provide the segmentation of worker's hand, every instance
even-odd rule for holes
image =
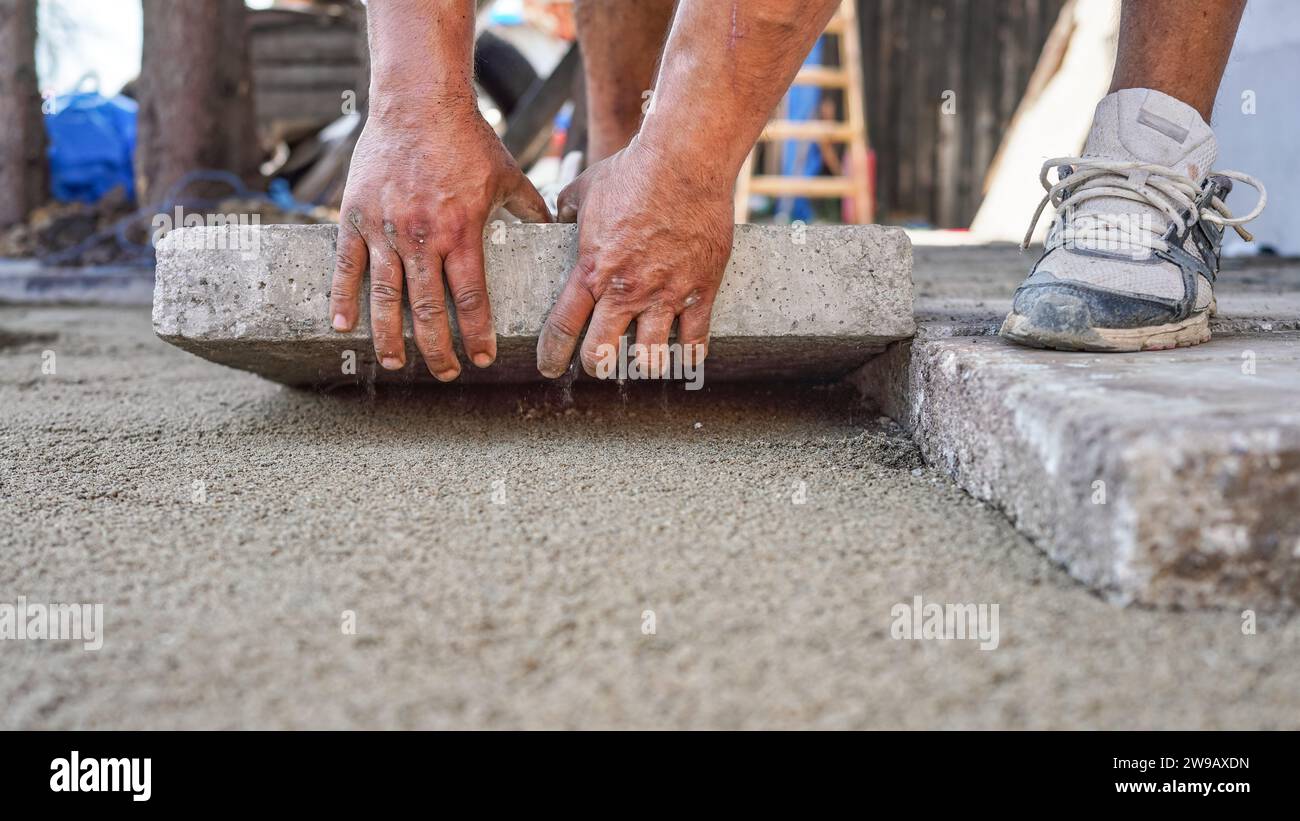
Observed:
[[[370,319],[374,347],[381,366],[392,371],[406,365],[401,304],[405,280],[417,345],[430,371],[443,382],[458,377],[461,366],[453,349],[443,279],[454,303],[464,352],[478,368],[490,365],[496,356],[496,340],[484,275],[483,230],[488,217],[499,204],[525,221],[548,222],[552,219],[543,200],[478,111],[471,97],[463,101],[439,103],[434,109],[414,105],[381,117],[372,112],[354,152],[343,201],[330,308],[333,329],[343,332],[355,327],[364,272],[370,271]]]
[[[705,175],[693,175],[690,161],[671,162],[635,139],[625,149],[590,168],[559,194],[559,220],[579,222],[578,261],[544,326],[538,342],[538,370],[551,379],[566,373],[584,325],[591,319],[580,352],[585,371],[594,377],[602,357],[615,350],[632,320],[637,320],[636,345],[667,344],[674,320],[678,321],[677,341],[688,356],[701,352],[688,361],[701,361],[706,354],[712,305],[733,245],[733,181],[707,180]],[[650,356],[651,375],[657,376],[658,359]]]

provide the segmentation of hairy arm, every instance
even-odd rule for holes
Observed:
[[[549,221],[546,206],[479,112],[472,82],[474,0],[371,0],[367,8],[371,63],[370,108],[365,128],[354,152],[342,206],[335,275],[330,293],[333,328],[347,332],[357,324],[363,275],[370,273],[370,323],[377,360],[388,370],[406,366],[402,311],[403,292],[410,303],[415,342],[429,370],[442,381],[456,378],[462,369],[453,347],[445,293],[452,295],[464,353],[480,368],[495,360],[496,342],[483,269],[482,228],[494,209],[501,204],[524,220]]]
[[[654,371],[655,359],[647,355],[648,346],[667,344],[674,322],[685,356],[706,356],[712,304],[730,253],[733,230],[733,194],[736,175],[770,115],[837,6],[839,0],[680,0],[667,42],[652,103],[640,131],[626,149],[589,169],[560,195],[560,219],[579,222],[580,242],[577,264],[544,327],[538,345],[538,368],[548,378],[565,373],[586,325],[580,356],[585,371],[596,376],[601,358],[636,321],[636,349]]]
[[[729,189],[747,155],[816,40],[839,5],[838,0],[681,0],[667,43],[652,107],[641,129],[640,143],[664,154]]]
[[[427,103],[440,100],[467,104],[473,102],[472,67],[475,12],[473,0],[372,0],[367,10],[367,33],[371,65],[371,116],[383,117],[427,107]]]

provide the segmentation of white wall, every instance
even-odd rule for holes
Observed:
[[[1260,179],[1268,187],[1268,204],[1262,216],[1247,226],[1256,238],[1255,248],[1266,245],[1285,255],[1300,255],[1300,3],[1295,0],[1249,0],[1216,104],[1212,123],[1220,144],[1218,168],[1245,172]],[[1227,201],[1234,214],[1244,214],[1254,205],[1254,191],[1240,184]],[[1229,231],[1224,253],[1254,253],[1254,249]],[[1248,113],[1248,104],[1253,94],[1254,114]]]

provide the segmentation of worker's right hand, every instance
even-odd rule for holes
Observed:
[[[487,367],[496,357],[496,340],[484,275],[483,234],[485,223],[498,205],[526,221],[549,222],[552,218],[543,200],[467,95],[464,100],[440,101],[429,105],[385,106],[385,115],[373,111],[355,148],[343,198],[330,305],[332,327],[346,333],[356,326],[363,276],[369,270],[370,322],[375,352],[382,367],[393,371],[407,364],[401,307],[404,281],[413,321],[415,341],[430,371],[443,382],[455,379],[462,369],[453,348],[445,293],[451,291],[464,352],[477,367]]]

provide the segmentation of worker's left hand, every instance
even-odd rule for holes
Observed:
[[[588,374],[597,376],[597,364],[613,350],[634,319],[637,325],[636,345],[667,344],[674,321],[679,321],[676,342],[698,363],[707,353],[711,308],[732,248],[734,179],[709,181],[704,173],[692,175],[693,164],[681,157],[674,164],[634,139],[628,147],[589,169],[559,194],[559,219],[579,224],[578,260],[540,335],[537,353],[538,370],[551,379],[566,373],[584,325],[591,319],[581,349],[581,363]],[[650,357],[651,374],[658,377],[656,357]]]

